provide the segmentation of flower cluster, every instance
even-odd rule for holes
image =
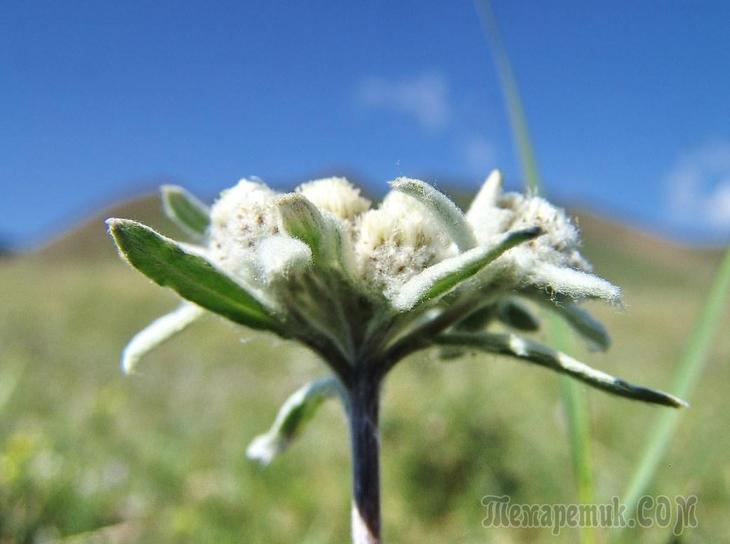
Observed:
[[[121,365],[130,373],[143,355],[188,326],[208,311],[245,326],[301,342],[321,357],[333,374],[303,386],[285,401],[269,431],[255,438],[247,449],[248,456],[266,465],[286,449],[325,398],[341,397],[349,422],[353,461],[353,543],[380,543],[378,402],[382,380],[400,360],[420,350],[437,347],[442,358],[456,357],[470,350],[508,356],[565,374],[605,391],[631,399],[677,407],[685,403],[672,395],[627,383],[512,331],[535,331],[540,325],[531,308],[540,304],[557,313],[596,350],[609,347],[605,328],[578,304],[585,298],[600,298],[616,304],[620,298],[620,289],[595,275],[579,251],[579,232],[563,211],[537,196],[503,192],[500,173],[491,173],[466,213],[443,194],[421,180],[396,178],[390,192],[376,208],[345,178],[328,178],[304,183],[293,192],[280,195],[255,178],[244,180],[223,192],[211,208],[181,188],[168,185],[161,190],[166,213],[193,238],[193,244],[179,243],[131,220],[109,219],[109,228],[124,259],[158,284],[174,289],[185,301],[177,310],[155,321],[133,338],[124,351]]]
[[[493,247],[506,235],[524,232],[534,233],[533,239],[507,250],[480,273],[482,290],[493,284],[502,292],[533,286],[552,294],[565,294],[574,299],[595,296],[613,301],[619,300],[619,289],[590,274],[590,267],[578,251],[578,231],[563,212],[540,197],[501,192],[501,175],[495,171],[488,179],[465,216],[442,195],[420,181],[400,177],[393,184],[394,188],[376,209],[345,178],[330,178],[304,183],[292,194],[280,195],[258,180],[242,180],[234,187],[224,191],[211,209],[206,251],[210,259],[248,288],[265,290],[275,283],[280,287],[267,294],[278,299],[279,306],[296,297],[301,285],[294,277],[321,263],[312,251],[325,251],[320,245],[329,246],[330,257],[337,255],[340,261],[327,263],[339,268],[343,276],[352,280],[377,305],[382,301],[399,311],[406,304],[403,289],[412,280],[411,289],[416,285],[420,275],[438,263],[454,264],[457,269],[470,249]],[[307,243],[311,237],[319,238],[317,247]]]
[[[579,253],[579,232],[564,212],[538,196],[504,192],[499,171],[489,176],[466,213],[435,188],[417,179],[397,178],[389,194],[375,207],[345,178],[328,178],[304,183],[291,193],[279,194],[257,179],[246,179],[224,192],[210,208],[180,187],[163,186],[163,200],[167,214],[194,238],[194,244],[177,243],[132,220],[109,219],[110,230],[124,258],[159,284],[171,287],[187,300],[181,308],[151,324],[131,341],[123,355],[124,370],[131,372],[141,356],[187,326],[208,310],[243,325],[298,340],[320,355],[333,371],[332,383],[346,390],[365,377],[379,381],[399,360],[416,351],[438,345],[444,358],[472,350],[502,354],[553,369],[615,394],[644,401],[677,406],[683,403],[671,395],[632,385],[584,365],[566,355],[511,332],[490,332],[494,322],[513,330],[534,331],[540,324],[530,308],[540,304],[558,313],[595,349],[605,349],[610,341],[602,325],[577,304],[585,298],[600,298],[616,304],[620,299],[620,289],[593,274],[590,265]],[[290,405],[303,406],[308,398],[333,392],[332,386],[309,386]],[[256,457],[268,458],[282,447],[281,429],[270,436],[269,449]]]

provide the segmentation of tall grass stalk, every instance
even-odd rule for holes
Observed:
[[[674,378],[674,384],[672,391],[688,400],[695,387],[707,362],[713,339],[716,334],[730,295],[730,249],[728,249],[721,263],[703,308],[695,324],[682,356]],[[665,455],[681,415],[681,411],[663,411],[658,417],[654,430],[647,442],[624,495],[623,503],[627,506],[627,512],[634,512],[639,499],[647,490],[659,466],[660,461]]]
[[[542,192],[542,182],[517,84],[498,24],[489,0],[476,0],[476,5],[495,63],[498,77],[506,102],[509,119],[517,149],[520,163],[528,189],[536,193]],[[594,503],[594,496],[590,442],[590,417],[586,396],[580,385],[567,378],[561,378],[560,391],[562,406],[566,417],[575,477],[580,502],[586,504]],[[564,324],[554,316],[548,316],[552,343],[562,351],[569,351],[569,338]],[[586,527],[581,529],[581,542],[588,544],[594,542],[592,528]]]
[[[587,394],[582,386],[575,383],[566,377],[560,377],[560,388],[561,400],[565,414],[571,449],[571,457],[578,490],[578,500],[583,504],[591,504],[594,500],[592,464],[592,453],[590,435],[590,413]],[[552,317],[549,322],[551,339],[556,345],[560,345],[562,350],[570,352],[573,345],[568,327],[564,322]],[[590,542],[592,538],[583,536],[583,540]],[[590,527],[584,530],[589,531]]]
[[[519,161],[523,170],[527,187],[536,193],[541,192],[542,182],[527,123],[518,87],[496,18],[493,11],[489,0],[475,0],[476,5],[485,34],[488,40],[494,61],[499,81],[506,103],[508,116],[519,157]]]

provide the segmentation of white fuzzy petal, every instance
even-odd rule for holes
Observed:
[[[124,350],[122,356],[121,365],[124,372],[128,374],[132,373],[140,359],[148,352],[157,347],[170,338],[183,330],[204,314],[205,310],[193,304],[183,303],[178,309],[157,319],[133,337]]]
[[[323,401],[338,394],[340,385],[336,378],[330,377],[311,382],[293,393],[280,408],[273,424],[267,432],[255,437],[247,449],[246,454],[248,458],[259,462],[264,465],[268,465],[277,455],[285,450],[314,414]]]
[[[281,235],[274,235],[261,240],[256,249],[257,262],[264,282],[269,283],[275,279],[288,277],[293,272],[303,270],[310,265],[312,258],[311,250],[308,245],[297,239]]]
[[[475,217],[491,213],[492,209],[497,206],[498,200],[502,193],[503,179],[501,172],[498,170],[493,170],[489,175],[473,200],[466,214],[467,220],[472,221]]]
[[[542,262],[537,262],[528,273],[529,282],[539,287],[548,288],[558,293],[564,294],[576,299],[595,297],[603,299],[613,303],[619,303],[621,298],[621,292],[618,287],[603,279],[591,274],[565,267],[557,266]]]

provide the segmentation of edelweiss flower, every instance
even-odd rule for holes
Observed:
[[[489,176],[465,215],[444,195],[422,181],[406,178],[394,180],[391,191],[376,210],[346,178],[330,178],[304,183],[292,193],[278,195],[259,180],[244,180],[222,193],[211,209],[179,187],[163,187],[163,199],[168,215],[196,237],[197,246],[176,243],[131,220],[110,219],[108,223],[123,256],[152,279],[175,290],[193,304],[162,319],[140,335],[125,352],[124,369],[130,373],[142,353],[187,325],[205,309],[252,327],[300,340],[321,355],[346,385],[364,360],[392,367],[394,354],[400,356],[445,341],[444,333],[472,330],[480,317],[480,330],[496,319],[533,328],[537,321],[514,298],[521,297],[553,307],[597,347],[607,347],[607,338],[602,327],[575,304],[585,298],[600,298],[616,303],[620,298],[620,289],[592,274],[590,266],[579,252],[579,232],[564,212],[537,196],[503,192],[501,175],[496,171]],[[613,390],[627,396],[646,396],[623,387]],[[592,385],[612,389],[604,383]]]
[[[567,374],[590,385],[624,397],[677,407],[684,402],[668,394],[628,384],[525,337],[488,331],[495,321],[517,330],[535,330],[540,324],[521,299],[547,307],[561,315],[594,349],[607,349],[609,339],[602,325],[577,305],[584,298],[600,298],[616,304],[620,299],[620,289],[592,274],[590,265],[579,253],[579,232],[564,212],[537,196],[502,192],[501,174],[492,172],[466,214],[444,195],[422,181],[399,177],[379,207],[370,210],[370,202],[344,178],[329,178],[305,183],[291,193],[277,194],[258,180],[244,180],[222,193],[211,209],[179,187],[162,187],[166,213],[194,237],[195,245],[180,244],[130,220],[110,219],[107,224],[124,258],[154,281],[176,291],[186,302],[176,311],[156,321],[130,341],[123,355],[123,370],[131,373],[141,356],[210,311],[242,325],[299,341],[319,355],[334,375],[305,386],[285,403],[270,431],[254,440],[248,454],[266,464],[285,448],[322,399],[338,395],[343,399],[351,426],[355,464],[353,530],[364,537],[356,542],[374,542],[379,529],[378,503],[369,480],[377,476],[377,412],[379,387],[387,372],[410,353],[436,346],[445,358],[470,350],[502,354]]]

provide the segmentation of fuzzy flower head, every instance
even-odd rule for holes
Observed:
[[[129,372],[144,353],[184,328],[207,310],[239,324],[300,342],[318,354],[342,384],[350,384],[364,371],[382,375],[408,354],[433,346],[448,346],[451,353],[467,350],[488,351],[536,362],[617,394],[645,400],[649,390],[637,389],[527,340],[488,332],[493,323],[529,332],[539,326],[530,306],[545,306],[559,313],[593,348],[606,349],[609,340],[603,326],[577,305],[585,298],[597,298],[616,303],[621,295],[617,287],[594,275],[579,251],[579,232],[564,211],[537,196],[503,192],[501,176],[497,171],[488,177],[466,214],[436,188],[416,179],[397,178],[381,204],[374,208],[346,178],[328,178],[304,183],[291,193],[276,193],[259,180],[244,180],[224,191],[210,208],[178,186],[162,188],[166,213],[194,237],[195,245],[177,243],[136,222],[113,219],[108,224],[123,257],[160,285],[171,287],[186,301],[182,308],[152,324],[129,344],[122,362]],[[651,401],[671,404],[679,401],[652,391]]]
[[[370,201],[360,195],[360,189],[352,185],[345,177],[333,177],[303,183],[296,190],[317,207],[320,211],[329,212],[339,219],[345,221],[352,221],[370,208]]]
[[[391,299],[403,284],[430,266],[456,254],[454,245],[432,220],[422,207],[412,197],[396,191],[388,194],[379,208],[363,214],[356,229],[356,236],[353,241],[357,263],[357,273],[363,283],[370,286],[371,290],[379,291]]]
[[[580,253],[580,236],[577,228],[564,211],[538,196],[515,193],[503,193],[501,175],[495,171],[487,180],[465,216],[479,241],[483,242],[504,229],[518,229],[535,226],[541,229],[542,235],[524,245],[516,247],[499,260],[513,280],[525,286],[533,286],[546,291],[570,296],[574,299],[594,297],[616,302],[620,300],[620,290],[604,280],[590,274],[592,267]]]
[[[224,190],[210,210],[210,224],[207,232],[209,253],[211,260],[218,264],[222,269],[235,276],[246,278],[252,275],[255,267],[257,246],[264,240],[277,234],[278,229],[273,202],[276,194],[263,183],[252,180],[242,179],[234,187]]]

